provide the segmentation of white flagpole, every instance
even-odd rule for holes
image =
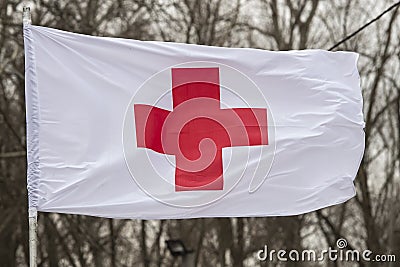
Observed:
[[[37,210],[35,207],[31,207],[28,212],[29,224],[29,254],[30,261],[29,266],[32,267],[37,267]],[[23,25],[27,25],[31,24],[31,20],[30,7],[24,6],[23,9]]]
[[[29,211],[29,242],[30,262],[30,267],[37,267],[37,212],[36,208],[30,208]]]
[[[24,6],[23,9],[23,24],[31,24],[31,20],[30,7]]]

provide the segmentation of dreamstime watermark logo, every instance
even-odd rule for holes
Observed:
[[[213,62],[189,62],[168,68],[147,79],[133,96],[127,108],[124,121],[123,138],[124,155],[129,170],[136,183],[146,194],[163,203],[179,207],[198,207],[214,202],[227,194],[245,177],[249,184],[249,193],[255,192],[265,180],[272,165],[275,149],[275,135],[274,120],[266,99],[255,83],[244,74],[229,66]],[[259,164],[262,158],[264,164]]]
[[[362,261],[371,262],[396,262],[396,257],[392,254],[375,254],[370,250],[367,249],[362,251],[347,248],[348,246],[347,239],[341,238],[336,241],[336,248],[329,247],[326,249],[319,251],[309,249],[300,251],[295,249],[291,250],[286,250],[282,249],[278,250],[273,249],[269,250],[267,245],[262,249],[257,252],[257,259],[260,261],[308,261],[312,262],[333,261],[358,262]]]

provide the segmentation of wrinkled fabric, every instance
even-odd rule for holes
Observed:
[[[26,72],[27,145],[28,163],[27,183],[29,206],[43,212],[55,212],[117,218],[161,219],[174,218],[263,216],[297,215],[344,202],[355,195],[354,181],[364,150],[364,123],[362,111],[362,98],[357,67],[358,54],[350,52],[331,52],[320,50],[310,50],[279,52],[242,48],[226,48],[162,42],[147,42],[114,38],[96,37],[72,33],[39,26],[26,25],[24,29]],[[253,193],[249,192],[250,177],[246,173],[233,189],[221,198],[209,204],[196,207],[176,207],[158,201],[142,190],[134,180],[125,160],[123,137],[125,115],[133,96],[146,81],[155,74],[178,64],[192,62],[215,62],[229,66],[241,72],[254,82],[266,98],[274,122],[267,127],[274,128],[274,139],[275,153],[271,167],[266,177],[255,177],[262,181]],[[248,168],[256,168],[258,164],[263,164],[263,159],[254,158],[250,152]],[[157,168],[172,180],[174,174],[161,164]],[[182,192],[175,192],[172,197],[183,197]],[[157,186],[157,179],[149,176],[150,180]],[[172,103],[166,103],[164,108],[171,107]],[[230,80],[221,73],[221,79]],[[233,165],[230,175],[236,171]]]

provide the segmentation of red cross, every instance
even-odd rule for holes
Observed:
[[[202,190],[223,190],[223,172],[222,147],[268,145],[267,124],[267,113],[265,108],[244,108],[220,109],[219,68],[172,68],[172,82],[173,110],[169,111],[145,104],[135,104],[134,109],[136,128],[137,146],[150,149],[159,153],[175,155],[176,164],[175,175],[175,191]]]

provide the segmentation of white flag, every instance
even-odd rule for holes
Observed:
[[[357,54],[349,52],[330,52],[319,50],[276,52],[253,49],[215,47],[163,42],[152,42],[88,36],[25,24],[26,85],[29,207],[41,211],[91,215],[104,217],[153,219],[168,218],[268,216],[300,214],[343,202],[355,196],[354,180],[363,154],[364,146],[362,99],[357,68]]]

